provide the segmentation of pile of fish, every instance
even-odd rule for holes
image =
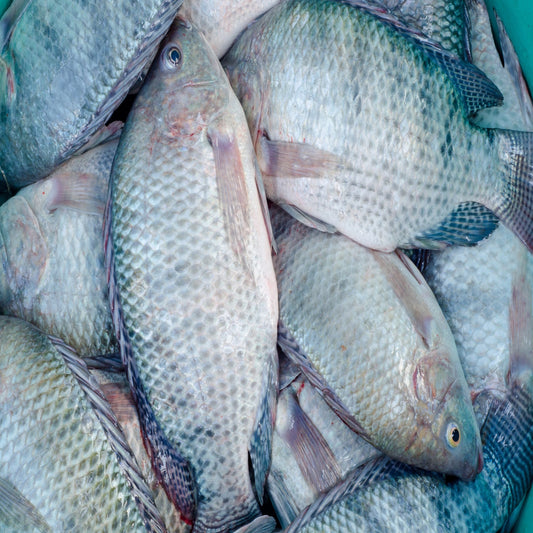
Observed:
[[[533,106],[517,58],[501,22],[497,19],[498,54],[484,0],[292,0],[236,3],[225,0],[113,2],[14,0],[0,21],[0,501],[0,529],[7,532],[120,531],[180,532],[365,531],[494,531],[510,526],[533,481]]]

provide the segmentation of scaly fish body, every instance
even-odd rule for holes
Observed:
[[[64,163],[49,177],[21,190],[0,207],[0,312],[29,321],[46,333],[61,338],[82,356],[93,356],[113,352],[117,349],[109,307],[102,234],[103,215],[112,163],[118,141],[110,141]]]
[[[445,472],[465,478],[473,478],[480,467],[481,445],[468,391],[451,332],[431,291],[413,265],[405,257],[371,251],[340,235],[331,235],[306,227],[276,208],[271,211],[279,252],[274,258],[280,301],[280,321],[304,354],[299,363],[312,383],[318,371],[327,386],[326,399],[330,399],[333,391],[350,415],[346,421],[372,444],[388,455],[423,468]],[[455,426],[461,434],[460,444],[450,440],[450,431]],[[291,345],[282,342],[283,349],[291,355]]]
[[[48,337],[29,324],[17,318],[1,316],[0,321],[0,384],[0,524],[2,531],[32,531],[56,533],[71,531],[97,532],[108,531],[147,531],[113,449],[92,406],[77,381]],[[148,529],[155,532],[162,529]]]
[[[0,22],[0,38],[2,46],[0,65],[0,139],[1,183],[17,188],[32,183],[50,174],[56,166],[74,153],[109,117],[155,53],[158,43],[165,34],[181,4],[181,0],[120,1],[90,2],[85,0],[67,1],[28,0],[14,2]]]
[[[241,31],[257,17],[279,2],[281,0],[249,0],[245,1],[233,0],[218,0],[214,2],[210,0],[185,0],[180,10],[180,16],[193,23],[203,33],[216,55],[220,58],[224,55]]]
[[[465,57],[465,49],[467,30],[467,20],[464,0],[381,0],[381,3],[389,9],[391,13],[400,17],[411,26],[417,28],[429,37],[439,43],[446,49],[451,51],[461,58]]]
[[[224,64],[245,111],[264,177],[267,195],[277,203],[288,206],[310,225],[317,219],[366,246],[388,252],[399,246],[442,247],[450,243],[471,244],[488,235],[495,227],[495,214],[532,247],[531,224],[518,221],[530,218],[531,135],[501,130],[484,130],[471,124],[468,117],[479,109],[501,103],[501,93],[481,72],[371,4],[356,1],[292,0],[274,7],[246,29],[224,58]],[[513,198],[520,188],[523,201]]]
[[[236,528],[260,514],[251,483],[247,457],[250,452],[259,497],[269,463],[274,401],[277,385],[276,325],[278,313],[276,285],[267,233],[257,190],[253,148],[244,116],[220,65],[202,36],[179,17],[160,51],[128,117],[114,163],[111,228],[116,284],[110,290],[115,312],[119,306],[124,320],[116,322],[130,381],[141,416],[142,429],[150,444],[157,471],[186,517],[193,521],[194,507],[185,478],[189,475],[178,457],[188,461],[197,491],[194,531],[219,531]]]

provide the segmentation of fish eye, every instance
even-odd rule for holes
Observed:
[[[164,54],[164,59],[168,67],[172,68],[176,68],[180,64],[182,56],[181,52],[179,48],[175,46],[171,46],[167,48]]]
[[[447,434],[446,432],[447,440],[448,444],[452,447],[457,447],[461,440],[461,435],[459,429],[455,423],[450,423],[447,428]]]

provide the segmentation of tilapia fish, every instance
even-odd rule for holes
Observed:
[[[83,363],[59,340],[51,340],[33,326],[17,318],[1,316],[0,321],[0,431],[0,528],[4,533],[21,532],[57,533],[70,531],[99,532],[106,531],[163,532],[164,528],[150,493],[104,397]],[[134,481],[134,491],[130,490],[129,481]],[[142,504],[138,508],[136,499]]]
[[[82,356],[94,356],[117,351],[109,306],[102,233],[103,217],[112,163],[118,141],[114,139],[64,163],[50,177],[24,188],[0,207],[0,313],[25,319],[47,333],[61,338]]]
[[[190,21],[203,33],[216,55],[220,58],[224,55],[241,31],[257,17],[279,2],[281,0],[216,0],[184,0],[180,12],[180,16]]]
[[[470,479],[481,469],[481,445],[470,398],[452,334],[431,291],[412,263],[403,255],[379,253],[360,246],[344,236],[327,234],[305,226],[290,217],[279,208],[270,211],[279,252],[274,259],[280,302],[280,346],[301,369],[312,384],[319,388],[327,402],[349,426],[386,454],[408,463]]]
[[[182,0],[148,0],[132,2],[128,0],[91,2],[86,0],[15,0],[0,21],[0,184],[17,188],[34,182],[50,174],[54,168],[81,147],[104,123],[119,104],[155,53],[159,42],[167,31],[180,5]]]
[[[451,244],[473,244],[494,231],[497,216],[532,249],[533,241],[531,174],[532,135],[527,133],[478,128],[468,118],[480,109],[501,103],[501,92],[478,69],[375,6],[354,0],[290,0],[272,8],[244,31],[224,58],[224,65],[245,111],[263,173],[267,195],[309,225],[341,232],[365,246],[389,252],[398,246],[436,248]]]
[[[520,278],[509,304],[511,329],[508,367],[504,393],[489,386],[476,399],[488,406],[487,416],[481,431],[485,467],[473,482],[451,482],[443,477],[415,470],[403,464],[380,460],[353,475],[326,495],[317,500],[292,523],[287,532],[306,531],[335,532],[374,531],[399,532],[410,531],[431,532],[454,531],[460,532],[487,531],[498,532],[530,488],[533,476],[533,320],[531,275]]]
[[[169,495],[187,520],[194,521],[194,531],[229,531],[258,518],[260,526],[271,518],[261,516],[250,478],[248,459],[250,454],[256,492],[260,500],[270,459],[270,445],[277,389],[276,327],[278,315],[277,292],[265,219],[269,213],[262,210],[252,143],[243,112],[214,53],[193,26],[178,17],[163,45],[132,108],[121,137],[112,172],[112,204],[107,226],[113,244],[107,243],[112,311],[119,338],[120,348],[155,467]]]

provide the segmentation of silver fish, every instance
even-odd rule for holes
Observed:
[[[481,444],[469,394],[452,334],[430,289],[410,261],[402,255],[379,253],[363,247],[341,235],[332,235],[304,226],[277,208],[270,211],[279,251],[274,260],[280,300],[280,346],[301,369],[312,384],[320,389],[327,402],[349,426],[386,454],[414,465],[472,479],[481,468]]]
[[[180,12],[180,16],[194,24],[203,33],[214,52],[220,58],[224,55],[241,31],[256,18],[273,6],[280,2],[280,0],[218,0],[214,2],[210,0],[184,0]]]
[[[324,532],[343,532],[366,531],[401,532],[405,531],[426,532],[454,531],[467,533],[474,531],[499,531],[519,504],[531,485],[533,478],[533,316],[532,296],[533,288],[531,274],[518,277],[509,306],[512,326],[510,357],[505,393],[488,388],[477,398],[489,407],[481,433],[484,444],[485,469],[471,482],[459,481],[452,483],[440,476],[415,470],[402,464],[384,460],[368,465],[304,510],[288,529],[287,533],[319,531]]]
[[[31,531],[57,533],[70,531],[99,532],[104,531],[165,532],[164,527],[151,495],[113,414],[101,391],[84,364],[62,341],[50,339],[31,325],[17,318],[0,316],[0,380],[2,385],[0,389],[0,529],[4,532]]]
[[[178,16],[159,53],[129,115],[118,148],[112,172],[112,213],[107,218],[107,244],[111,305],[122,354],[154,465],[169,495],[186,520],[194,522],[194,531],[225,531],[240,527],[273,526],[271,517],[261,517],[247,462],[250,454],[257,496],[261,499],[268,466],[277,387],[276,329],[278,314],[277,292],[265,216],[261,206],[253,148],[243,112],[214,53],[198,31]]]
[[[476,67],[464,62],[416,30],[411,29],[378,7],[355,0],[290,0],[271,9],[246,29],[224,58],[224,64],[245,111],[265,181],[266,194],[309,225],[342,232],[362,245],[388,252],[399,246],[437,248],[450,244],[473,244],[494,231],[497,216],[532,249],[533,229],[531,218],[532,135],[525,133],[475,127],[467,118],[481,108],[501,104],[501,93]]]
[[[158,43],[167,31],[180,5],[182,0],[111,1],[91,2],[84,0],[15,0],[0,21],[0,184],[17,188],[34,182],[50,174],[56,166],[74,153],[101,127],[126,95],[129,89],[156,51]]]
[[[102,233],[103,217],[111,168],[118,141],[114,139],[64,163],[50,177],[24,188],[0,207],[0,313],[23,318],[47,333],[61,338],[82,356],[93,356],[115,352],[117,348],[109,306]]]

